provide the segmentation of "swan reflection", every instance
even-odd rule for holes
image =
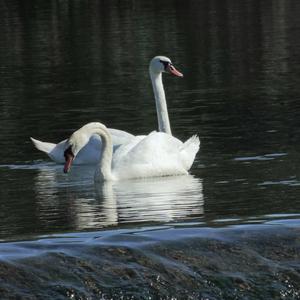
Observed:
[[[187,176],[158,177],[145,180],[133,180],[114,182],[105,182],[96,186],[96,191],[99,202],[103,200],[104,206],[109,207],[106,203],[111,203],[112,207],[116,207],[115,211],[111,210],[109,214],[115,214],[116,218],[120,223],[127,222],[153,222],[151,221],[167,222],[175,219],[203,214],[203,201],[202,184],[200,180],[189,175]]]
[[[72,230],[95,229],[110,226],[119,226],[127,223],[156,222],[165,222],[196,217],[203,214],[203,195],[202,180],[189,175],[164,177],[101,183],[95,185],[93,180],[94,168],[90,167],[77,167],[67,176],[62,173],[61,167],[53,166],[53,168],[37,168],[37,173],[35,179],[35,187],[39,220],[46,226],[56,223],[64,222],[64,227]]]

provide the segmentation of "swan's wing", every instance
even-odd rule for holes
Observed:
[[[180,151],[183,144],[181,141],[170,135],[160,132],[151,132],[148,136],[142,137],[138,140],[138,138],[126,145],[122,145],[115,153],[113,159],[113,173],[118,178],[148,177],[155,176],[161,176],[183,174],[187,174],[187,171],[182,164]]]
[[[95,134],[91,136],[89,141],[87,145],[82,148],[76,157],[75,161],[74,159],[74,164],[93,164],[97,163],[100,157],[102,150],[102,143],[101,139],[99,135]],[[135,136],[124,131],[115,129],[108,129],[111,135],[113,143],[113,151],[115,152],[118,150],[121,145],[130,143],[131,142],[135,139]]]
[[[121,145],[115,149],[114,150],[112,165],[113,168],[118,165],[122,163],[123,160],[124,162],[124,157],[126,157],[131,150],[142,140],[147,136],[135,136],[135,137],[128,141],[128,142]]]
[[[125,131],[120,130],[116,129],[109,128],[108,130],[112,137],[114,147],[116,145],[121,145],[127,143],[131,141],[135,138],[135,136]]]

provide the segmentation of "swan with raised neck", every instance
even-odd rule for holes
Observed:
[[[156,107],[158,122],[159,131],[172,135],[167,105],[162,79],[162,73],[164,72],[172,74],[179,77],[183,77],[183,74],[178,71],[173,65],[171,61],[168,57],[162,56],[155,56],[151,61],[149,67],[149,71],[153,89],[154,94],[156,103]]]
[[[162,73],[164,72],[172,74],[179,77],[183,76],[173,65],[170,59],[164,56],[155,56],[150,62],[149,67],[149,71],[152,83],[155,98],[158,121],[158,127],[160,132],[164,132],[171,135],[171,130],[168,113],[166,100],[162,80]],[[99,159],[99,152],[102,148],[101,141],[98,137],[94,138],[91,138],[84,148],[78,155],[73,164],[95,164]],[[44,142],[31,138],[31,140],[37,149],[45,153],[54,161],[58,163],[64,163],[64,153],[66,146],[67,140],[64,140],[57,144]],[[136,138],[135,136],[125,131],[113,129],[108,129],[111,135],[114,146],[118,146],[129,142]]]

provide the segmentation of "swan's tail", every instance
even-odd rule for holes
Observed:
[[[184,150],[190,153],[197,153],[200,147],[200,140],[198,136],[196,135],[194,135],[186,141],[182,146],[182,150]]]
[[[53,150],[56,145],[57,144],[52,143],[44,142],[37,140],[31,137],[30,138],[34,145],[37,149],[48,154]]]
[[[194,135],[186,141],[182,146],[181,148],[181,152],[183,156],[184,159],[183,160],[186,170],[189,170],[191,167],[194,161],[196,155],[199,150],[200,146],[200,140],[198,136],[196,135]]]

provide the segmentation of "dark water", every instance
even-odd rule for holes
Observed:
[[[0,226],[0,299],[300,299],[300,243],[299,156],[300,142],[300,4],[299,0],[281,1],[130,1],[0,1]],[[201,137],[201,147],[189,176],[124,181],[99,185],[93,183],[93,167],[77,167],[68,175],[63,174],[62,167],[53,163],[42,153],[34,149],[29,136],[51,142],[61,141],[86,122],[101,121],[110,127],[122,129],[135,134],[145,134],[157,128],[156,112],[148,72],[150,58],[159,54],[167,55],[185,76],[181,79],[165,75],[164,80],[173,135],[183,140],[196,133]]]

